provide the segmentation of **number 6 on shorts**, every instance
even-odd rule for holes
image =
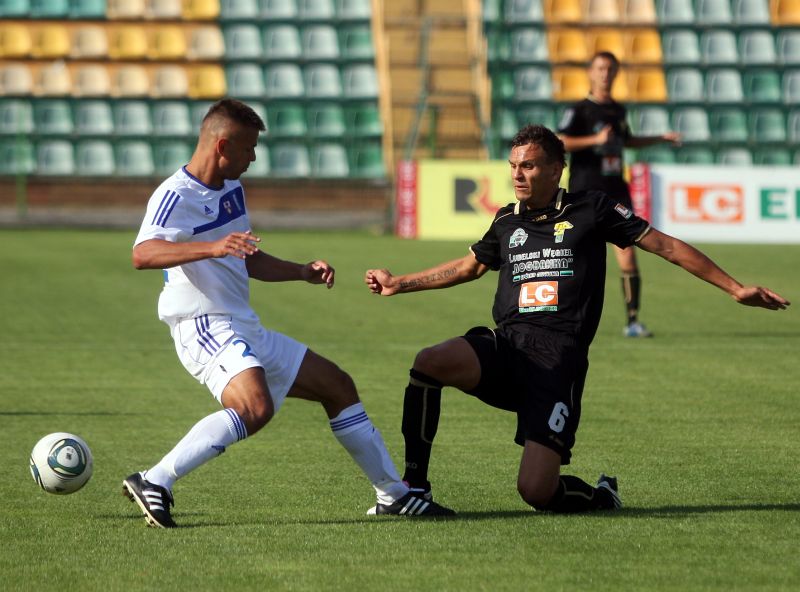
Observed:
[[[548,422],[550,429],[559,434],[564,429],[569,413],[569,408],[562,402],[555,403],[555,405]]]

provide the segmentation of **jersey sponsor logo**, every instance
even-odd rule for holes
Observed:
[[[630,219],[634,213],[630,209],[619,203],[617,203],[613,209],[618,213],[625,219]]]
[[[558,311],[558,281],[541,281],[522,284],[520,288],[518,304],[520,313],[544,311]]]
[[[565,231],[574,228],[574,227],[570,222],[566,221],[555,223],[554,228],[554,232],[555,242],[559,243],[563,242],[564,236]]]
[[[742,187],[738,185],[701,185],[673,183],[668,187],[668,212],[672,221],[680,223],[701,223],[738,224],[743,222],[744,216],[744,193]]]
[[[517,228],[513,233],[510,238],[509,243],[509,248],[513,248],[518,247],[524,245],[529,235],[521,228]]]

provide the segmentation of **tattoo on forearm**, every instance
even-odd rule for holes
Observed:
[[[457,268],[451,268],[435,272],[426,276],[416,279],[400,282],[400,289],[409,289],[419,287],[442,280],[446,280],[451,278],[457,274]]]

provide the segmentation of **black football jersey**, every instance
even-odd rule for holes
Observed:
[[[569,193],[560,188],[553,201],[546,209],[528,210],[522,202],[509,204],[499,210],[484,237],[470,247],[478,262],[500,272],[492,316],[497,326],[523,332],[541,328],[573,336],[588,347],[598,327],[603,304],[606,263],[606,241],[621,247],[628,247],[644,236],[649,229],[648,222],[636,216],[631,210],[599,191]]]
[[[587,98],[577,103],[566,111],[560,123],[558,132],[567,136],[581,137],[595,134],[607,125],[612,125],[613,136],[609,142],[602,146],[596,146],[573,152],[570,156],[570,173],[569,190],[573,192],[588,190],[602,190],[612,195],[627,193],[627,186],[623,180],[624,162],[623,157],[625,144],[631,135],[626,119],[626,108],[613,100],[607,103],[599,103]]]

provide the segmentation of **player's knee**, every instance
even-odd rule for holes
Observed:
[[[554,495],[553,488],[542,483],[518,481],[517,486],[518,492],[522,499],[529,505],[537,509],[543,509],[548,506]]]
[[[442,348],[438,346],[432,346],[419,351],[415,359],[413,369],[444,383],[448,369],[447,367],[448,357],[443,355]]]
[[[255,393],[246,397],[241,397],[232,402],[230,406],[240,417],[245,425],[248,435],[252,435],[265,426],[272,418],[274,414],[274,406],[271,398],[268,393]]]

